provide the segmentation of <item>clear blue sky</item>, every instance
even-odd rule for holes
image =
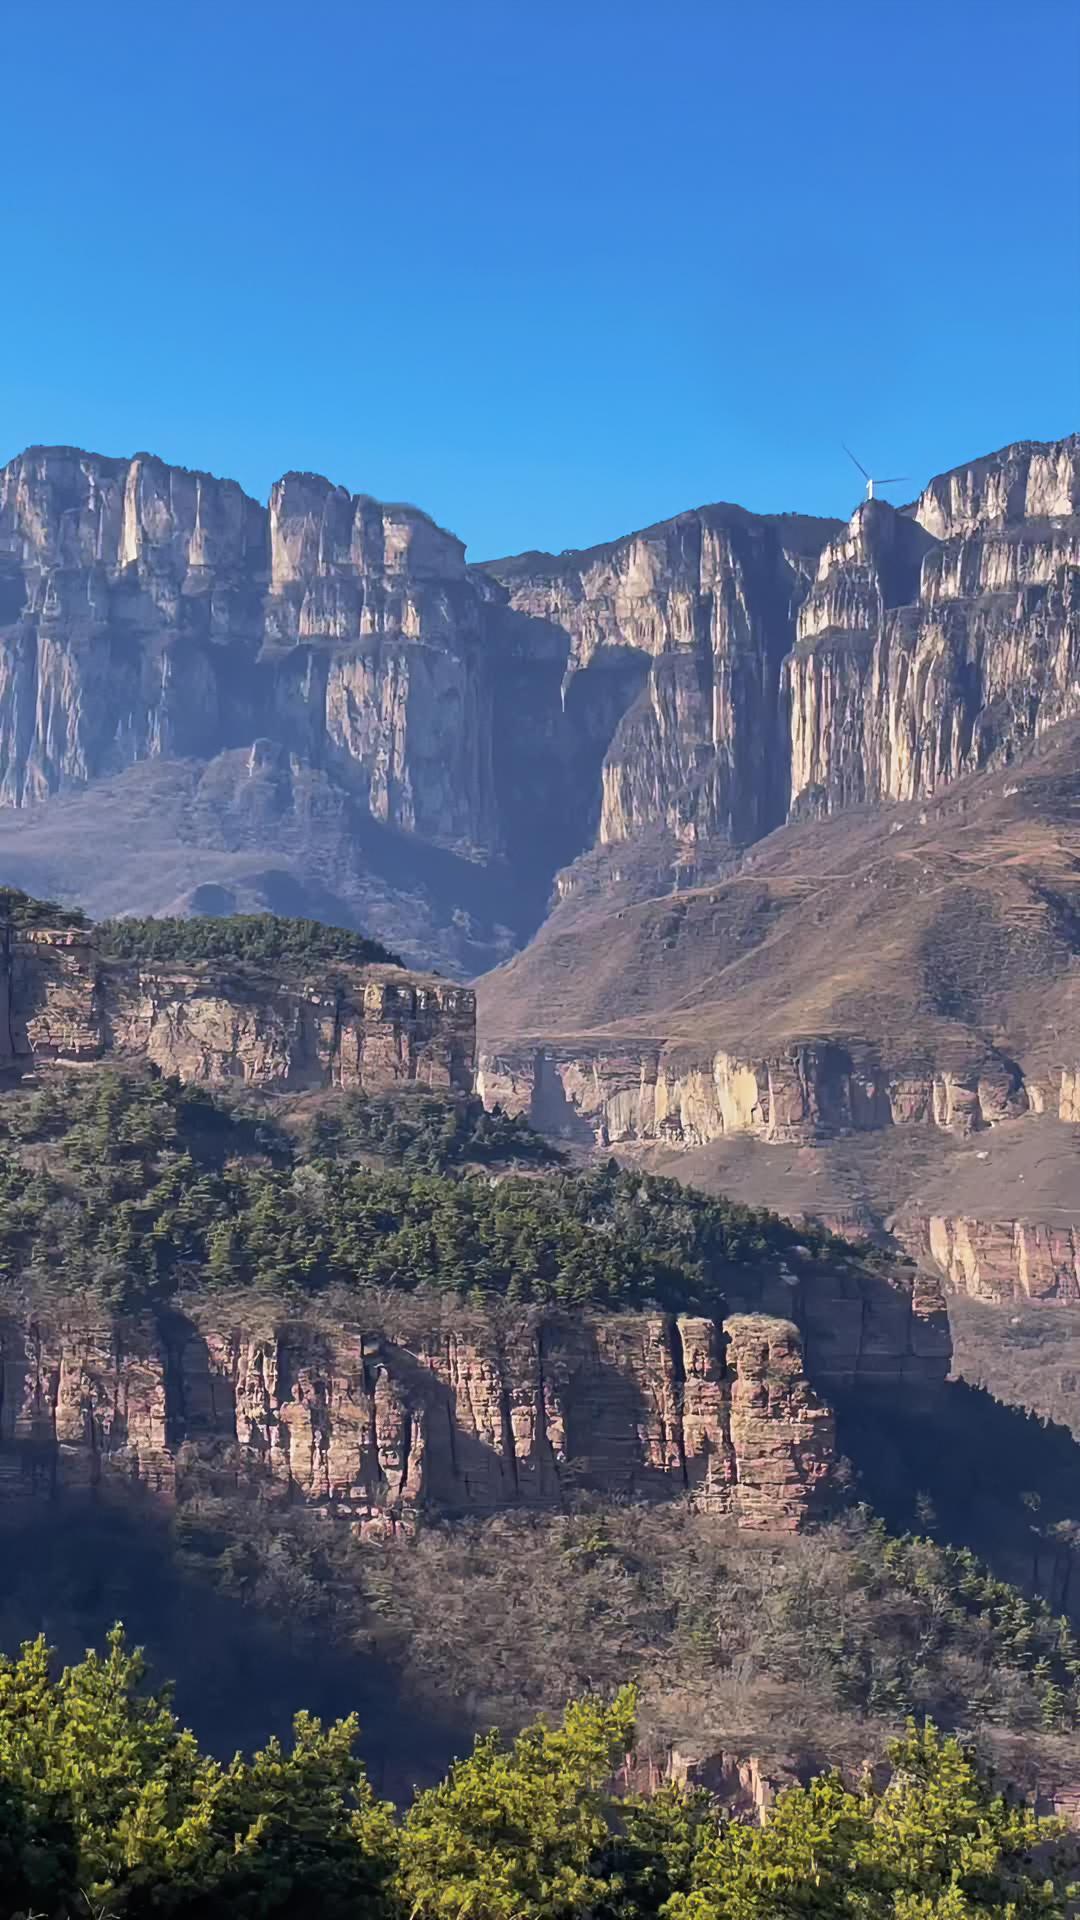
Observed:
[[[612,0],[287,0],[17,0],[4,13],[0,460],[32,441],[70,442],[117,454],[142,449],[235,477],[259,497],[287,467],[318,469],[354,489],[418,502],[467,540],[471,556],[590,543],[707,500],[729,497],[761,510],[850,511],[859,488],[837,444],[843,437],[877,470],[926,476],[1017,437],[1055,437],[1080,423],[1080,7],[1068,0]]]

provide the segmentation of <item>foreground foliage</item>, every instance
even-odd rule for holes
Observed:
[[[172,1714],[167,1692],[148,1692],[142,1663],[116,1628],[106,1649],[53,1677],[44,1641],[28,1643],[17,1660],[0,1660],[0,1878],[6,1915],[35,1913],[53,1920],[139,1920],[152,1915],[340,1920],[742,1920],[809,1914],[879,1920],[956,1920],[1065,1914],[1066,1857],[1055,1827],[995,1796],[962,1746],[927,1724],[893,1745],[887,1786],[850,1786],[835,1772],[784,1793],[764,1828],[727,1820],[705,1794],[668,1787],[651,1799],[612,1797],[612,1778],[634,1743],[634,1690],[573,1702],[557,1726],[531,1725],[510,1745],[487,1733],[439,1786],[419,1794],[402,1819],[375,1797],[354,1754],[355,1720],[327,1726],[298,1714],[291,1750],[273,1741],[249,1761],[238,1755],[227,1766],[204,1754]]]
[[[803,1915],[905,1920],[1020,1920],[1065,1912],[1064,1875],[1038,1869],[1033,1858],[1051,1830],[1029,1810],[992,1795],[957,1740],[944,1739],[929,1725],[891,1746],[892,1777],[883,1791],[850,1789],[836,1772],[780,1796],[773,1817],[762,1828],[728,1824],[707,1831],[693,1861],[690,1893],[676,1892],[664,1910],[666,1920],[785,1920]]]
[[[709,1307],[722,1301],[730,1272],[780,1258],[847,1260],[851,1249],[830,1235],[795,1228],[775,1214],[708,1197],[669,1180],[620,1172],[613,1163],[590,1174],[488,1181],[394,1168],[372,1169],[349,1157],[349,1128],[368,1144],[379,1135],[380,1105],[356,1103],[339,1118],[329,1115],[297,1147],[272,1121],[172,1083],[103,1069],[86,1078],[70,1075],[28,1100],[0,1102],[0,1261],[0,1278],[72,1294],[95,1293],[106,1306],[127,1309],[160,1304],[180,1289],[248,1288],[267,1294],[303,1296],[329,1287],[428,1288],[458,1296],[617,1309],[654,1303],[667,1308]],[[494,1162],[544,1154],[527,1129],[507,1120],[488,1128],[474,1108],[464,1119],[451,1119],[440,1150],[437,1125],[406,1124],[407,1146],[445,1165],[468,1153]]]

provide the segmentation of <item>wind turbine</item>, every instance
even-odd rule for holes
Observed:
[[[845,451],[859,470],[866,482],[866,499],[871,500],[875,498],[875,487],[882,487],[909,481],[909,476],[874,477],[864,468],[845,443],[841,443]]]

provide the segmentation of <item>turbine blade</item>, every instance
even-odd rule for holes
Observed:
[[[869,480],[871,476],[861,463],[846,445],[845,443],[841,443],[843,449],[866,479]]]
[[[893,476],[891,477],[877,479],[874,484],[881,485],[885,485],[898,484],[902,482],[908,482],[911,476]]]

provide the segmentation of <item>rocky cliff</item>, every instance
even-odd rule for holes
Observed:
[[[704,1510],[730,1514],[743,1526],[795,1528],[826,1500],[835,1463],[832,1415],[804,1374],[801,1336],[791,1320],[756,1311],[713,1320],[653,1313],[576,1317],[536,1311],[487,1317],[461,1308],[449,1318],[416,1310],[400,1325],[383,1305],[364,1325],[336,1329],[287,1323],[256,1329],[206,1313],[103,1323],[9,1310],[1,1319],[0,1477],[8,1494],[131,1482],[173,1498],[206,1477],[346,1516],[364,1531],[394,1531],[425,1511],[468,1513],[518,1505],[552,1508],[580,1487],[640,1498],[688,1495]],[[825,1276],[796,1307],[806,1316],[808,1346],[823,1379],[857,1376],[875,1387],[938,1381],[949,1360],[940,1302],[882,1285],[879,1298],[834,1298],[836,1283]]]
[[[636,655],[643,681],[605,756],[600,841],[621,842],[656,824],[691,842],[721,833],[745,845],[790,816],[934,794],[966,773],[1010,760],[1025,743],[1077,709],[1080,654],[1080,436],[1056,444],[1019,444],[932,482],[912,507],[899,512],[880,499],[863,502],[847,525],[710,508],[584,554],[529,556],[492,566],[517,612],[566,634],[568,686],[610,652]]]
[[[111,910],[271,908],[346,920],[459,977],[530,945],[481,988],[484,1094],[585,1142],[698,1152],[743,1138],[771,1151],[880,1134],[992,1139],[1019,1119],[1078,1116],[1080,907],[1076,759],[1080,705],[1080,437],[1018,444],[936,478],[908,508],[866,500],[846,524],[711,505],[590,550],[466,565],[462,544],[415,508],[383,505],[312,475],[286,474],[264,510],[233,485],[143,456],[115,461],[67,449],[31,449],[0,476],[0,802],[0,864],[7,880]],[[313,993],[276,1000],[271,1030],[210,979],[139,982],[104,968],[71,1001],[14,1020],[12,1048],[70,1057],[115,1047],[211,1078],[241,1057],[267,1083],[318,1084],[368,1072],[456,1077],[447,1047],[423,1034],[458,1017],[437,981],[385,1012]],[[920,1210],[924,1240],[932,1217],[1071,1233],[1080,1217],[1013,1208],[972,1215],[948,1206]],[[855,1215],[881,1221],[916,1198],[904,1176]]]
[[[909,1245],[925,1259],[936,1264],[954,1291],[970,1294],[973,1298],[999,1303],[1018,1300],[1080,1304],[1080,1232],[1075,1224],[1009,1219],[986,1219],[932,1214],[904,1233]]]
[[[475,998],[470,990],[389,966],[341,965],[282,978],[248,966],[205,963],[189,968],[106,959],[99,951],[92,932],[5,929],[0,944],[0,1067],[23,1067],[36,1062],[81,1063],[105,1058],[145,1063],[186,1083],[245,1084],[271,1089],[301,1090],[328,1087],[374,1091],[412,1082],[436,1088],[472,1090],[475,1043]]]
[[[936,794],[967,773],[1005,762],[1077,707],[1080,439],[1019,445],[935,480],[909,510],[866,501],[848,524],[712,505],[591,550],[466,566],[463,545],[415,508],[381,504],[314,475],[286,474],[263,509],[232,483],[170,467],[147,454],[117,460],[64,448],[32,448],[0,473],[0,801],[9,807],[0,853],[30,891],[80,890],[92,910],[163,909],[201,884],[273,907],[283,885],[321,894],[315,910],[364,923],[418,960],[470,972],[519,945],[540,919],[556,871],[596,845],[620,849],[657,833],[668,840],[659,865],[669,877],[694,851],[747,846],[792,817]],[[73,863],[49,832],[58,795],[85,796],[62,837],[89,843],[115,782],[153,817],[106,861]],[[176,769],[167,793],[146,769]]]

